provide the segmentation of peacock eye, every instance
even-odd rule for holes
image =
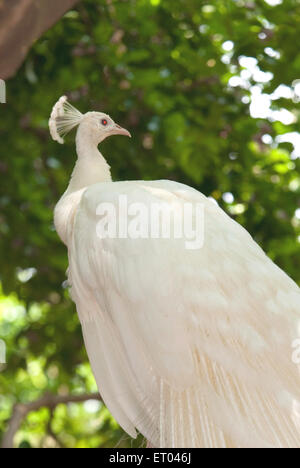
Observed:
[[[102,119],[101,122],[103,126],[106,126],[108,123],[109,122],[105,119]]]

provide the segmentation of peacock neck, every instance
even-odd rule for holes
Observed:
[[[90,135],[86,135],[78,130],[76,138],[76,149],[78,158],[75,165],[68,188],[67,192],[70,193],[77,191],[85,187],[101,182],[108,182],[112,181],[111,177],[110,168],[105,159],[99,151],[97,146],[97,142],[93,141]]]

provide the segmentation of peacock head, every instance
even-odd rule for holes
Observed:
[[[49,126],[51,135],[54,140],[62,144],[64,143],[64,136],[74,128],[78,126],[78,131],[87,142],[90,141],[97,145],[110,135],[123,135],[131,137],[129,131],[116,124],[109,115],[99,112],[87,112],[85,115],[80,112],[68,102],[66,96],[62,96],[53,108],[49,121]]]

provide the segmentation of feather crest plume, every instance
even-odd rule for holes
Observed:
[[[64,143],[63,137],[68,133],[75,127],[80,124],[83,114],[70,104],[67,100],[67,96],[62,96],[53,107],[49,121],[49,125],[50,133],[53,139],[54,140],[62,144]]]

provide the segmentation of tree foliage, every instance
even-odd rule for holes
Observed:
[[[63,93],[82,111],[103,110],[134,134],[130,141],[115,137],[103,142],[101,149],[111,166],[114,179],[173,179],[189,184],[211,197],[250,232],[272,259],[296,281],[300,280],[299,233],[300,166],[297,151],[288,141],[290,132],[297,138],[300,65],[299,39],[300,5],[298,0],[275,1],[219,0],[212,2],[197,0],[83,0],[35,43],[22,68],[7,84],[7,105],[1,105],[0,190],[0,244],[2,292],[0,306],[0,336],[7,343],[7,364],[0,374],[0,437],[7,430],[14,404],[32,402],[46,395],[74,395],[95,392],[96,387],[88,364],[76,311],[69,297],[65,277],[68,256],[53,227],[53,207],[66,187],[75,159],[74,135],[67,137],[67,145],[61,146],[50,140],[47,123],[51,107]],[[16,446],[110,447],[115,445],[128,446],[133,442],[122,433],[101,402],[92,400],[84,403],[59,404],[53,408],[42,407],[25,418],[15,438]],[[255,107],[270,99],[271,106],[262,118],[255,118]]]

